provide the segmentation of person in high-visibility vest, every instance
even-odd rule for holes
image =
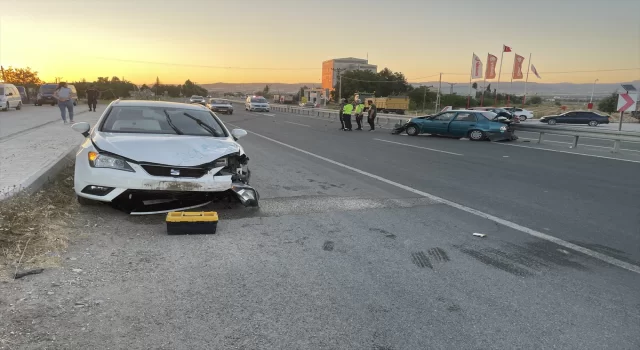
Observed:
[[[345,126],[345,131],[352,131],[351,116],[354,111],[354,103],[347,103],[343,108],[343,118]]]
[[[363,114],[365,106],[360,99],[356,101],[355,116],[356,121],[358,128],[355,130],[362,130],[362,124]]]
[[[346,103],[346,101],[345,99],[341,99],[340,101],[339,110],[338,116],[341,124],[341,126],[340,130],[345,130],[345,127],[343,115],[343,110]]]

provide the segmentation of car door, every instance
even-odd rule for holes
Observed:
[[[577,119],[577,113],[575,112],[567,112],[557,117],[556,120],[558,123],[562,123],[575,124]]]
[[[452,136],[461,137],[465,137],[472,128],[476,127],[477,120],[476,119],[475,113],[467,112],[458,112],[454,119],[450,122],[449,127],[449,134]]]
[[[421,128],[423,133],[436,134],[444,135],[448,133],[449,124],[456,114],[456,112],[444,112],[426,120],[422,123]]]

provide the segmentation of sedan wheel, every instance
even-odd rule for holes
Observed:
[[[518,117],[521,122],[523,122],[527,120],[527,117],[523,115],[521,115],[519,116]]]
[[[588,125],[591,126],[595,127],[596,126],[599,124],[597,121],[593,120],[591,121],[589,121]]]
[[[554,119],[550,119],[548,122],[549,125],[554,125],[558,122]]]
[[[485,139],[485,135],[483,131],[479,130],[473,130],[469,132],[469,138],[474,141],[480,141],[484,139]]]
[[[407,127],[406,131],[407,135],[413,136],[417,136],[419,133],[419,132],[418,128],[414,125],[411,125]]]

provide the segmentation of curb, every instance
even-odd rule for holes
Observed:
[[[37,172],[23,181],[18,188],[4,193],[0,193],[0,201],[8,199],[20,193],[25,193],[29,194],[37,191],[54,178],[68,165],[73,164],[77,151],[81,144],[72,146],[61,156],[54,160],[47,163]]]

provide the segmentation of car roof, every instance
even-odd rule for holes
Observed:
[[[173,102],[161,101],[137,100],[117,100],[113,102],[113,106],[136,107],[157,107],[174,108],[178,108],[196,110],[201,110],[206,107],[199,105]]]

